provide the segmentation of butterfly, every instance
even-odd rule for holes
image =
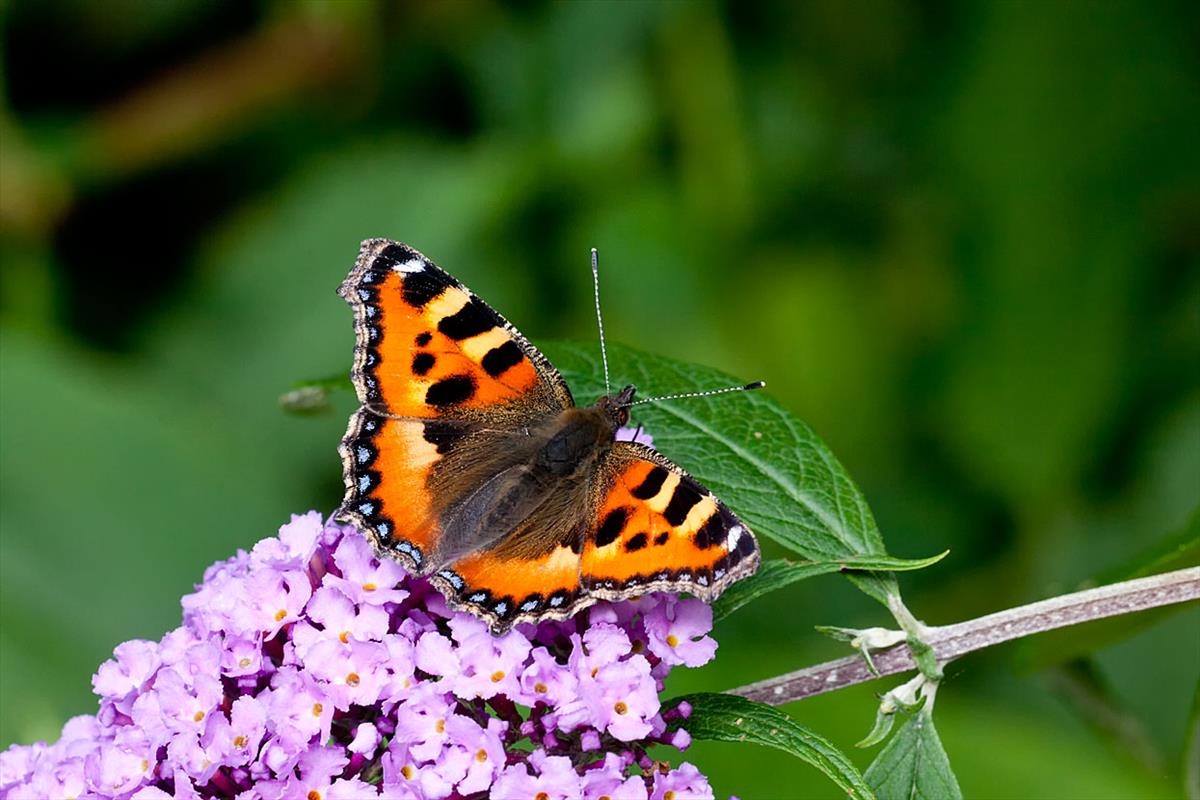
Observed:
[[[397,559],[412,573],[429,578],[452,607],[482,617],[497,634],[522,621],[564,619],[599,600],[621,600],[652,591],[682,591],[710,602],[733,582],[755,571],[761,558],[754,534],[735,514],[680,467],[644,443],[614,440],[617,430],[628,422],[636,387],[628,386],[588,407],[577,406],[564,379],[544,355],[496,311],[419,252],[393,240],[373,239],[363,242],[357,262],[338,291],[353,307],[357,338],[352,376],[361,407],[352,414],[341,448],[346,495],[337,516],[364,531],[379,555]]]

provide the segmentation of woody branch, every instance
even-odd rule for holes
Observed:
[[[923,638],[933,649],[939,663],[944,664],[964,655],[993,645],[1039,633],[1086,622],[1200,599],[1200,566],[1099,587],[1048,599],[947,626],[927,627]],[[877,674],[871,673],[862,657],[850,656],[732,689],[730,693],[772,705],[779,705],[885,676],[917,669],[908,645],[900,644],[872,655]]]

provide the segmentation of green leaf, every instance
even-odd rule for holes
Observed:
[[[851,569],[864,570],[904,571],[923,568],[937,562],[945,556],[946,552],[930,558],[910,560],[879,556],[853,556],[834,562],[800,562],[778,559],[764,561],[756,574],[735,583],[713,604],[714,621],[721,619],[761,596],[801,580],[823,574]]]
[[[737,696],[717,693],[698,693],[684,696],[669,702],[670,707],[685,701],[692,706],[692,714],[676,726],[682,726],[695,739],[718,741],[748,742],[778,749],[800,758],[820,770],[851,797],[869,800],[875,796],[863,777],[847,756],[822,737],[806,728],[778,709]]]
[[[1188,522],[1180,530],[1140,552],[1126,563],[1099,573],[1091,583],[1102,585],[1200,565],[1200,505],[1193,510]]]
[[[1189,604],[1174,604],[1133,614],[1127,614],[1053,631],[1021,642],[1013,659],[1020,669],[1034,671],[1075,660],[1121,641],[1186,608]],[[1146,550],[1124,564],[1107,570],[1088,581],[1084,585],[1103,585],[1169,571],[1200,565],[1200,508],[1197,508],[1183,529]]]
[[[716,397],[702,397],[638,406],[635,417],[655,439],[655,446],[701,480],[742,517],[756,533],[770,538],[815,562],[839,562],[851,556],[888,556],[879,531],[863,495],[822,439],[763,390]],[[699,391],[746,383],[720,371],[615,345],[608,345],[609,362],[622,384],[633,383],[646,395]],[[588,404],[605,392],[599,347],[559,342],[545,348],[569,382],[579,404]],[[897,588],[891,576],[866,573],[852,576],[858,585],[882,603]]]
[[[730,586],[712,605],[714,622],[728,616],[743,606],[768,593],[809,577],[840,571],[841,565],[835,562],[793,562],[781,559],[773,559],[762,562],[756,574],[743,579]]]
[[[865,778],[880,800],[956,800],[963,796],[936,731],[930,712],[930,706],[926,705],[906,722],[879,754],[865,773]]]

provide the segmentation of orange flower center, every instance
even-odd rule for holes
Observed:
[[[415,773],[414,768],[410,765],[405,765],[401,770],[402,775],[408,780],[412,779]]]
[[[436,724],[435,728],[437,733],[443,733],[445,730],[446,723],[444,719],[439,719]]]
[[[349,630],[340,633],[338,637],[342,643],[348,643]]]
[[[306,800],[322,800],[321,795],[317,790],[310,790],[306,796]]]
[[[243,657],[238,661],[239,667],[244,668],[249,666],[252,662],[249,657]]]
[[[628,710],[626,703],[622,701],[618,701],[613,707],[615,712],[620,715],[624,715]]]
[[[549,795],[545,792],[540,792],[535,796],[535,800],[549,800]]]
[[[534,691],[537,693],[545,693],[548,691],[548,687],[544,683],[538,682],[534,686]]]
[[[275,621],[281,621],[285,619],[287,615],[287,611],[285,609],[281,609],[275,613]]]
[[[679,639],[673,634],[671,634],[666,637],[666,642],[671,648],[675,648],[679,643]]]
[[[493,683],[497,683],[504,679],[506,672],[498,670],[491,675],[490,678]]]
[[[362,585],[363,590],[368,592],[375,591],[377,588],[376,584],[372,583],[367,583]]]
[[[482,763],[487,761],[488,757],[486,750],[481,749],[476,752],[475,758],[478,762]]]
[[[664,793],[663,800],[675,800],[676,794],[673,790],[668,790]]]
[[[201,722],[205,717],[205,711],[197,711],[192,719],[196,722]]]
[[[313,716],[319,717],[323,712],[323,705],[320,703],[314,703],[312,708],[312,712]]]
[[[234,738],[233,743],[236,749],[243,749],[247,744],[247,740],[245,736],[239,735]]]
[[[360,682],[360,676],[356,673],[352,672],[347,675],[346,680],[346,684],[349,686],[354,687],[358,686]]]

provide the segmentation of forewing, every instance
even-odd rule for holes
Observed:
[[[358,260],[339,291],[354,309],[357,338],[352,376],[362,407],[353,414],[340,448],[344,470],[345,496],[337,517],[357,524],[381,551],[399,559],[420,575],[428,571],[441,534],[438,519],[447,506],[479,484],[488,471],[504,463],[506,437],[572,405],[571,394],[558,372],[514,327],[461,284],[412,248],[387,240],[364,241]]]
[[[338,292],[353,306],[357,339],[352,376],[361,404],[390,416],[427,418],[538,417],[573,405],[569,390],[556,369],[510,323],[469,290],[414,249],[390,240],[376,239],[364,241],[357,262]]]

